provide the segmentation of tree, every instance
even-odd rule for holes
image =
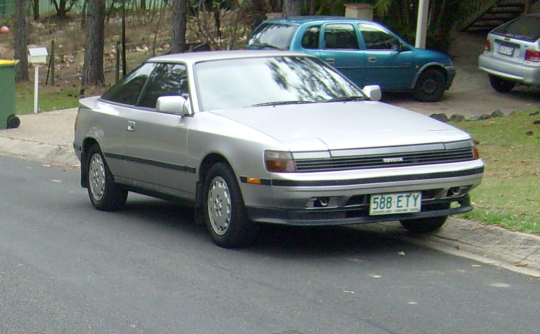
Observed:
[[[58,0],[60,1],[55,0],[51,0],[51,2],[55,8],[57,18],[61,19],[65,19],[67,16],[67,14],[77,2],[77,0]]]
[[[29,30],[27,18],[28,0],[16,0],[16,12],[14,20],[14,58],[20,60],[16,68],[16,74],[15,78],[17,82],[25,81],[29,81],[28,64],[28,49],[27,51]]]
[[[266,13],[271,10],[269,5],[267,4],[265,0],[252,0],[251,6],[249,8],[248,17],[250,29],[253,31],[261,23],[266,19]]]
[[[89,0],[87,9],[86,30],[86,37],[84,61],[83,68],[81,85],[84,87],[91,86],[104,86],[105,84],[103,65],[104,51],[105,12],[105,0]]]
[[[172,2],[173,12],[172,10],[173,18],[172,29],[171,48],[170,52],[173,53],[186,52],[186,38],[187,16],[187,0],[173,0]]]
[[[283,16],[286,17],[296,16],[301,15],[302,5],[302,0],[284,0],[283,3]]]

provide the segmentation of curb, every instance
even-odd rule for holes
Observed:
[[[23,158],[27,160],[38,161],[44,163],[53,165],[66,166],[73,168],[80,168],[80,163],[72,149],[58,145],[52,145],[30,141],[0,137],[0,153],[3,155],[19,158]]]

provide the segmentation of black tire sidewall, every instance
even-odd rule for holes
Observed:
[[[88,149],[86,164],[86,177],[88,194],[93,205],[98,210],[107,211],[120,210],[124,205],[127,198],[127,191],[119,187],[114,181],[114,179],[107,165],[105,158],[98,145],[94,144]],[[95,199],[92,193],[90,175],[90,164],[95,154],[99,155],[103,162],[105,173],[105,181],[103,197],[99,200]]]
[[[223,162],[219,162],[210,169],[205,179],[203,198],[203,213],[205,222],[208,230],[214,242],[219,246],[226,248],[234,248],[247,246],[253,243],[257,237],[258,231],[257,224],[250,221],[246,214],[246,210],[240,188],[237,181],[234,173],[229,165]],[[209,217],[208,206],[208,195],[210,186],[212,182],[216,177],[220,177],[225,181],[230,195],[231,203],[231,220],[226,232],[222,235],[215,232]]]
[[[440,100],[446,88],[446,83],[444,74],[440,71],[435,69],[429,69],[421,73],[419,77],[413,90],[413,95],[416,100],[423,102],[436,102]],[[426,92],[424,88],[425,80],[435,80],[437,87],[433,93]]]
[[[492,88],[496,91],[502,93],[506,93],[510,91],[515,87],[516,83],[508,80],[491,75],[489,77],[489,81]]]

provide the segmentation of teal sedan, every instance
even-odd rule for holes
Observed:
[[[424,102],[435,102],[441,99],[445,91],[450,88],[456,72],[451,58],[447,55],[437,52],[413,47],[385,27],[375,22],[343,17],[313,16],[302,16],[300,17],[278,18],[265,21],[251,34],[247,45],[247,49],[278,49],[302,52],[315,56],[331,65],[341,72],[358,86],[379,85],[383,91],[400,91],[411,92],[415,99]]]

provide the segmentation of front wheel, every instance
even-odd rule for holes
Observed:
[[[420,74],[420,75],[413,90],[413,97],[417,100],[421,102],[436,102],[440,100],[446,88],[446,82],[444,74],[439,70],[433,69],[429,69]]]
[[[428,233],[437,230],[443,226],[447,220],[448,216],[439,216],[441,217],[423,218],[405,220],[401,220],[400,222],[402,226],[411,232],[416,233]]]
[[[221,162],[214,165],[210,170],[205,180],[204,193],[204,214],[205,222],[213,240],[217,245],[226,248],[235,248],[247,246],[255,242],[258,234],[258,225],[250,221],[247,215],[240,189],[234,173],[228,164]]]
[[[505,93],[510,91],[515,87],[516,83],[517,82],[507,80],[502,78],[491,75],[490,74],[489,79],[490,84],[494,90],[501,93]]]
[[[97,144],[90,146],[87,156],[87,173],[86,173],[89,197],[94,207],[99,210],[107,211],[120,210],[125,204],[127,199],[128,191],[124,189],[114,182],[114,178],[107,165],[102,153]]]

